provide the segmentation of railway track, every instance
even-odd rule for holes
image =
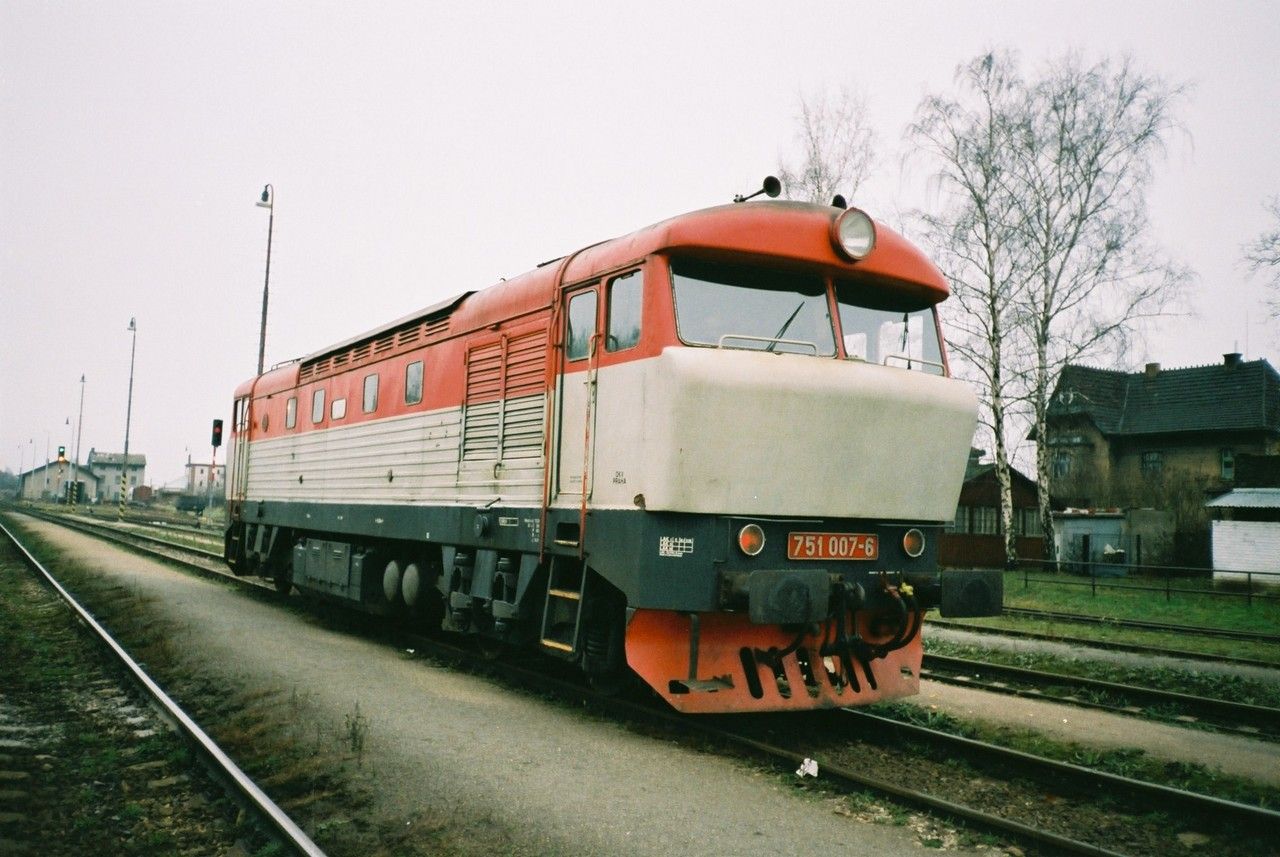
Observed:
[[[952,629],[980,634],[1059,643],[1086,648],[1134,653],[1150,656],[1263,668],[1273,670],[1280,670],[1280,662],[1244,658],[1178,649],[1117,642],[1088,638],[1020,630],[959,621],[928,618],[925,623],[935,627]]]
[[[1280,737],[1280,709],[1194,695],[942,655],[925,654],[922,678],[1020,696],[1038,698],[1131,715],[1142,715],[1145,710],[1167,706],[1183,713],[1177,718],[1185,722],[1201,722],[1253,736]],[[1117,702],[1112,703],[1085,698],[1089,694]],[[1065,692],[1048,691],[1044,688],[1062,688]]]
[[[857,741],[893,735],[916,745],[926,745],[941,753],[963,756],[992,771],[1015,769],[1053,791],[1068,783],[1079,793],[1096,796],[1120,792],[1155,809],[1173,808],[1198,817],[1217,819],[1241,829],[1267,831],[1280,827],[1280,813],[1266,808],[1128,778],[934,730],[860,710],[844,709],[839,712],[844,731]],[[571,699],[589,701],[615,714],[662,723],[680,735],[693,733],[740,749],[788,770],[809,760],[810,755],[791,746],[762,738],[754,729],[738,729],[734,723],[761,722],[755,718],[688,718],[655,706],[653,700],[635,701],[593,693],[578,682],[516,663],[492,661],[491,655],[422,635],[400,633],[394,644],[485,672],[496,673],[522,687],[542,690]],[[856,791],[871,791],[888,799],[942,815],[958,823],[1004,835],[1054,854],[1123,855],[1099,843],[1078,839],[1029,820],[1022,820],[923,789],[912,788],[868,772],[865,765],[851,765],[816,758],[823,782]],[[254,589],[273,590],[272,584],[252,578],[240,578],[209,567],[210,553],[152,537],[76,522],[70,526],[183,565],[199,573],[232,580]],[[895,770],[906,769],[920,761],[913,753],[905,753]],[[189,561],[173,555],[183,551],[193,556]],[[786,732],[796,736],[789,720]]]
[[[0,532],[7,541],[12,544],[32,571],[70,608],[100,644],[130,677],[148,701],[194,749],[219,780],[227,785],[236,800],[250,809],[285,848],[305,857],[324,857],[324,853],[235,763],[205,732],[146,672],[95,618],[71,595],[8,527],[0,522]]]
[[[1004,615],[1109,627],[1156,631],[1188,635],[1207,636],[1244,641],[1280,644],[1280,634],[1274,634],[1198,626],[1193,626],[1128,619],[1034,609],[1004,607]]]

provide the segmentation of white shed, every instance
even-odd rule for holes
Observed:
[[[1215,518],[1212,523],[1212,554],[1215,580],[1244,580],[1247,572],[1264,573],[1268,576],[1253,576],[1256,582],[1280,585],[1280,487],[1239,488],[1205,503]]]

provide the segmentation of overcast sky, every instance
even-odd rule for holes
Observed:
[[[799,94],[846,84],[865,94],[881,145],[876,171],[853,202],[892,224],[913,207],[932,206],[924,163],[904,159],[903,130],[925,93],[951,92],[956,65],[991,47],[1014,47],[1029,68],[1073,48],[1091,58],[1129,53],[1142,70],[1194,86],[1179,113],[1187,133],[1174,137],[1149,198],[1157,241],[1198,274],[1188,317],[1155,323],[1127,367],[1152,360],[1173,367],[1211,363],[1233,349],[1280,364],[1280,336],[1262,311],[1263,288],[1240,267],[1240,245],[1266,225],[1262,202],[1280,191],[1280,7],[1273,3],[1010,2],[666,3],[501,4],[483,3],[60,2],[0,0],[0,469],[16,470],[71,439],[84,373],[83,455],[123,448],[132,316],[139,326],[130,451],[146,453],[151,484],[177,481],[187,454],[208,461],[210,420],[229,415],[232,390],[255,370],[268,214],[253,205],[267,181],[276,188],[267,363],[297,357],[464,290],[480,288],[582,246],[754,189],[791,149]]]

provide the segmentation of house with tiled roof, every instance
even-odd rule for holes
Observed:
[[[1062,505],[1087,508],[1147,506],[1170,509],[1186,519],[1172,504],[1185,503],[1203,517],[1203,500],[1235,487],[1239,457],[1280,454],[1280,374],[1265,360],[1243,361],[1240,354],[1230,353],[1219,364],[1167,370],[1155,362],[1134,373],[1072,365],[1065,367],[1055,388],[1047,414],[1046,440],[1050,453],[1053,497]]]

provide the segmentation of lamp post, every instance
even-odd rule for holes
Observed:
[[[73,511],[79,500],[78,465],[80,450],[80,443],[82,427],[85,377],[83,373],[80,380],[81,385],[79,411],[76,432],[73,465],[72,471],[73,475],[72,480],[73,486],[71,504]]]
[[[136,318],[131,318],[128,329],[132,334],[130,369],[126,419],[126,429],[124,443],[124,450],[121,471],[121,482],[118,506],[118,518],[123,520],[127,491],[127,479],[132,392],[134,371],[134,362],[136,351]]]
[[[269,209],[269,221],[265,275],[263,293],[257,374],[262,375],[264,367],[265,343],[265,334],[268,306],[270,264],[274,214],[274,189],[269,183],[264,186],[260,201],[255,205]]]

